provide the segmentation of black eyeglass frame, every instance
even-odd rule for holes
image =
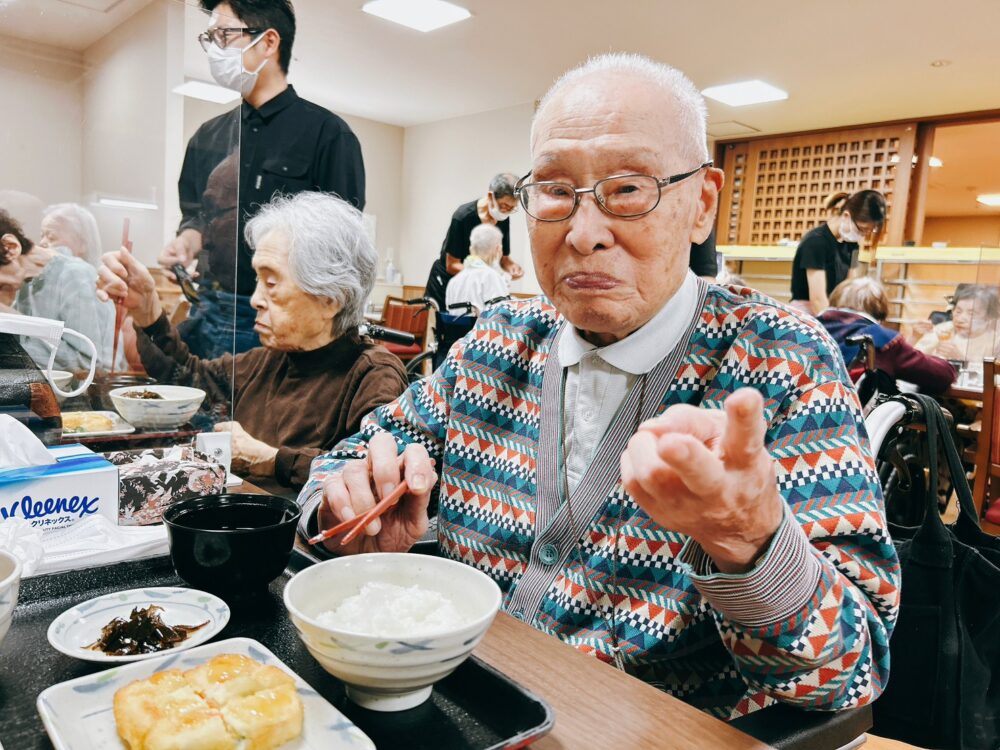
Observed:
[[[240,32],[240,37],[244,34],[255,35],[267,30],[247,27],[219,27],[201,33],[196,37],[204,51],[208,52],[208,44],[214,44],[221,49],[225,49],[229,47],[228,35],[231,33]],[[224,41],[226,42],[225,46],[219,45],[215,42],[214,34],[221,32]]]
[[[525,212],[535,220],[553,223],[570,219],[578,209],[583,195],[590,193],[594,194],[595,201],[604,212],[612,216],[629,219],[641,217],[653,211],[658,205],[662,197],[662,189],[693,176],[702,170],[713,166],[713,160],[708,160],[693,170],[664,178],[656,178],[651,175],[635,173],[615,175],[597,180],[591,188],[576,188],[569,184],[556,181],[546,181],[524,184],[531,172],[519,179],[514,188],[514,193]],[[620,179],[629,177],[637,177],[650,178],[656,181],[658,193],[655,203],[648,209],[640,213],[632,214],[619,214],[612,211],[600,200],[597,191],[599,186],[607,181]],[[574,206],[567,216],[557,219],[543,219],[532,214],[527,205],[527,198],[523,188],[538,185],[561,185],[573,191],[574,195]]]

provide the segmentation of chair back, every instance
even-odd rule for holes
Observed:
[[[407,332],[414,335],[416,344],[420,348],[413,351],[396,351],[391,347],[386,347],[396,353],[404,361],[425,349],[429,316],[429,312],[427,308],[415,305],[407,305],[402,298],[391,295],[387,295],[384,302],[380,324],[385,327]]]

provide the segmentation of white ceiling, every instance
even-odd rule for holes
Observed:
[[[406,127],[521,104],[537,99],[560,72],[592,54],[610,50],[640,51],[687,71],[699,87],[759,77],[790,92],[787,101],[737,108],[710,102],[710,130],[721,135],[735,122],[765,134],[1000,107],[1000,46],[995,41],[1000,22],[1000,1],[991,0],[845,0],[832,4],[786,0],[758,0],[752,4],[726,0],[618,0],[455,0],[471,9],[473,18],[425,35],[360,12],[364,0],[294,0],[299,28],[291,79],[306,95],[318,93],[338,111]],[[0,0],[4,34],[75,50],[84,49],[152,0]],[[952,61],[940,69],[929,65],[936,58]],[[203,61],[197,59],[193,71],[204,73]]]
[[[985,193],[1000,193],[1000,121],[980,124],[941,127],[936,130],[933,148],[934,155],[941,159],[942,167],[930,170],[925,212],[927,216],[961,216],[1000,215],[1000,207],[986,207],[976,202],[976,196]]]

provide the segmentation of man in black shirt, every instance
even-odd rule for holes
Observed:
[[[240,106],[203,124],[189,142],[179,182],[182,217],[177,237],[164,248],[158,263],[168,269],[178,262],[187,267],[197,258],[201,285],[199,291],[201,301],[178,330],[192,351],[200,357],[214,358],[233,350],[232,322],[236,324],[235,354],[260,345],[254,329],[255,312],[249,303],[257,282],[243,230],[246,220],[276,193],[294,194],[308,190],[332,192],[363,210],[365,202],[365,174],[360,145],[347,123],[324,108],[300,98],[286,79],[295,32],[295,19],[290,0],[201,0],[202,8],[212,13],[208,29],[199,39],[208,56],[213,76],[220,85],[239,91],[244,96]]]
[[[523,268],[510,258],[509,217],[518,210],[518,202],[513,193],[518,177],[508,173],[501,173],[492,178],[486,197],[460,205],[453,214],[439,257],[432,266],[424,294],[438,302],[441,310],[445,310],[445,291],[451,278],[462,270],[464,259],[469,255],[470,235],[473,229],[481,223],[492,224],[498,227],[503,235],[502,246],[503,253],[500,263],[501,268],[511,275],[512,280],[523,276]]]

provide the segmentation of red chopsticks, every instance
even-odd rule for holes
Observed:
[[[114,374],[121,332],[126,314],[126,309],[123,300],[115,300],[115,317],[112,360],[110,365],[109,374]],[[130,253],[132,249],[132,243],[130,239],[130,220],[127,216],[123,221],[123,228],[121,245]]]
[[[348,544],[356,539],[371,522],[397,503],[400,498],[409,491],[407,483],[404,479],[387,495],[370,509],[361,515],[343,522],[323,531],[307,541],[311,545],[319,544],[339,534],[346,533],[341,542],[341,546]]]

